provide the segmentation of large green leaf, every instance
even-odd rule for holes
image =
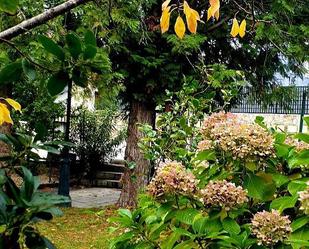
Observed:
[[[225,218],[222,222],[222,225],[225,231],[226,231],[230,234],[239,234],[241,230],[240,227],[237,222],[233,219],[229,217]]]
[[[298,192],[305,190],[307,187],[307,183],[309,180],[309,178],[303,178],[301,179],[295,180],[290,182],[288,185],[288,190],[290,193],[290,194],[294,196],[298,194]]]
[[[17,10],[19,2],[19,0],[0,0],[0,10],[7,12],[11,14],[15,14]]]
[[[68,84],[70,80],[69,75],[65,72],[61,71],[50,77],[47,83],[47,88],[49,92],[52,96],[55,96],[61,93],[65,88]]]
[[[305,215],[303,216],[298,218],[294,220],[291,224],[292,231],[295,231],[299,229],[309,223],[309,216]]]
[[[244,180],[244,186],[248,191],[248,196],[258,199],[258,200],[267,201],[272,199],[276,190],[276,186],[273,182],[268,180],[267,177],[263,177],[251,173],[247,174]]]
[[[35,68],[28,60],[24,59],[22,61],[22,68],[24,73],[28,79],[32,81],[35,80],[36,76],[36,72]]]
[[[308,239],[309,241],[309,227],[307,226],[303,226],[303,227],[295,231],[290,235],[289,240],[290,242],[291,240],[292,244],[293,249],[308,248],[309,244]]]
[[[85,49],[83,54],[85,55],[83,56],[85,60],[94,58],[97,53],[97,47],[96,47],[92,45],[86,45]]]
[[[309,150],[307,149],[300,152],[300,153],[296,155],[291,159],[289,161],[289,163],[288,161],[290,167],[292,168],[302,165],[309,165]]]
[[[207,160],[214,161],[216,158],[215,152],[212,150],[207,150],[199,152],[195,158],[193,159],[196,160],[203,161]]]
[[[91,30],[88,30],[85,32],[84,39],[85,44],[95,46],[96,48],[96,38],[94,34]]]
[[[292,148],[290,145],[282,144],[275,144],[274,147],[275,147],[277,156],[281,157],[282,158],[287,158],[289,154],[289,153]]]
[[[65,59],[65,54],[62,48],[58,45],[51,39],[45,36],[39,36],[38,41],[42,44],[46,51],[56,56],[59,60],[64,61]]]
[[[297,139],[298,139],[305,142],[305,143],[309,143],[309,134],[303,133],[299,133],[295,135],[294,138]]]
[[[35,190],[35,182],[34,178],[32,174],[27,168],[23,167],[22,166],[23,176],[23,184],[21,188],[21,195],[23,199],[29,202],[30,201],[31,201],[33,195]]]
[[[272,201],[270,207],[271,209],[275,209],[282,213],[285,209],[292,208],[294,207],[298,199],[298,197],[296,196],[283,196],[285,197],[280,197]]]
[[[2,69],[0,72],[0,86],[20,79],[22,71],[22,65],[20,61],[18,61],[9,64],[2,68]]]
[[[190,225],[192,225],[194,221],[195,216],[199,214],[199,211],[193,208],[189,208],[185,209],[179,210],[176,212],[176,219],[183,223]]]
[[[69,49],[70,53],[75,60],[78,59],[79,56],[82,52],[82,47],[81,42],[79,38],[76,34],[72,33],[70,33],[66,35],[66,40],[68,47],[68,51]]]

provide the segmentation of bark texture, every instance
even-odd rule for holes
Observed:
[[[144,103],[138,102],[131,102],[130,113],[128,127],[128,133],[127,144],[125,154],[125,158],[126,162],[133,162],[137,165],[132,169],[126,168],[124,174],[122,178],[122,190],[118,204],[121,207],[135,207],[137,203],[137,194],[145,188],[149,181],[150,170],[151,166],[149,161],[145,159],[143,155],[138,146],[138,142],[142,136],[142,134],[138,129],[139,124],[145,124],[154,125],[155,119],[155,111],[154,107],[147,107]]]
[[[19,24],[1,32],[0,33],[0,43],[2,39],[6,40],[9,40],[21,34],[25,33],[34,28],[40,25],[45,23],[50,20],[78,6],[86,3],[93,0],[69,0],[64,3],[50,9],[36,16],[24,21]]]

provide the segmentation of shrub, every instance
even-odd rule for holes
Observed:
[[[74,149],[81,162],[83,167],[83,171],[90,175],[94,174],[98,168],[118,153],[117,148],[123,141],[125,137],[125,132],[122,130],[118,131],[119,127],[116,126],[118,120],[117,112],[113,109],[109,110],[104,110],[92,112],[85,110],[79,110],[76,114],[72,121],[71,137],[71,141],[76,145]]]
[[[34,224],[42,220],[51,220],[54,215],[60,215],[61,211],[53,206],[69,202],[67,197],[60,196],[49,193],[45,193],[37,191],[39,185],[38,178],[33,176],[29,170],[24,167],[20,167],[22,171],[18,173],[23,177],[23,183],[21,187],[17,187],[13,180],[6,174],[4,170],[0,170],[0,248],[12,248],[10,249],[28,248],[32,249],[39,248],[55,248],[52,243],[45,237],[40,234]]]
[[[122,209],[118,210],[119,216],[109,219],[118,228],[124,228],[123,233],[112,241],[111,248],[160,248],[164,249],[221,248],[307,248],[309,244],[308,187],[308,180],[309,151],[307,146],[309,135],[303,134],[289,135],[266,127],[261,117],[257,118],[256,123],[250,124],[244,123],[232,114],[220,112],[212,115],[205,120],[200,132],[197,136],[200,143],[191,147],[184,147],[189,151],[194,152],[186,163],[168,162],[158,169],[146,192],[140,196],[138,208],[132,211]],[[169,160],[176,160],[172,156]]]

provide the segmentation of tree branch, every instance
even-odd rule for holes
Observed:
[[[24,21],[19,24],[1,32],[0,33],[0,38],[2,39],[9,40],[21,34],[25,33],[34,28],[40,25],[45,23],[50,20],[78,6],[86,3],[93,0],[68,0],[68,1],[52,8],[36,16]]]
[[[48,71],[49,72],[55,72],[55,71],[40,64],[31,59],[32,58],[28,56],[19,49],[15,44],[10,41],[6,40],[2,38],[0,38],[0,43],[2,42],[10,46],[16,50],[20,55],[24,57],[32,64],[40,68]]]

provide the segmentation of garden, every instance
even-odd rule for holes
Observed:
[[[309,119],[308,85],[309,17],[308,1],[300,0],[274,0],[262,1],[216,0],[195,1],[171,0],[0,0],[0,249],[190,249],[223,248],[256,249],[273,248],[300,249],[309,248]],[[267,122],[263,114],[255,115],[253,121],[231,111],[249,98],[261,106],[260,114],[272,109],[300,115],[300,131],[293,132]],[[299,80],[304,85],[302,95],[295,95]]]

